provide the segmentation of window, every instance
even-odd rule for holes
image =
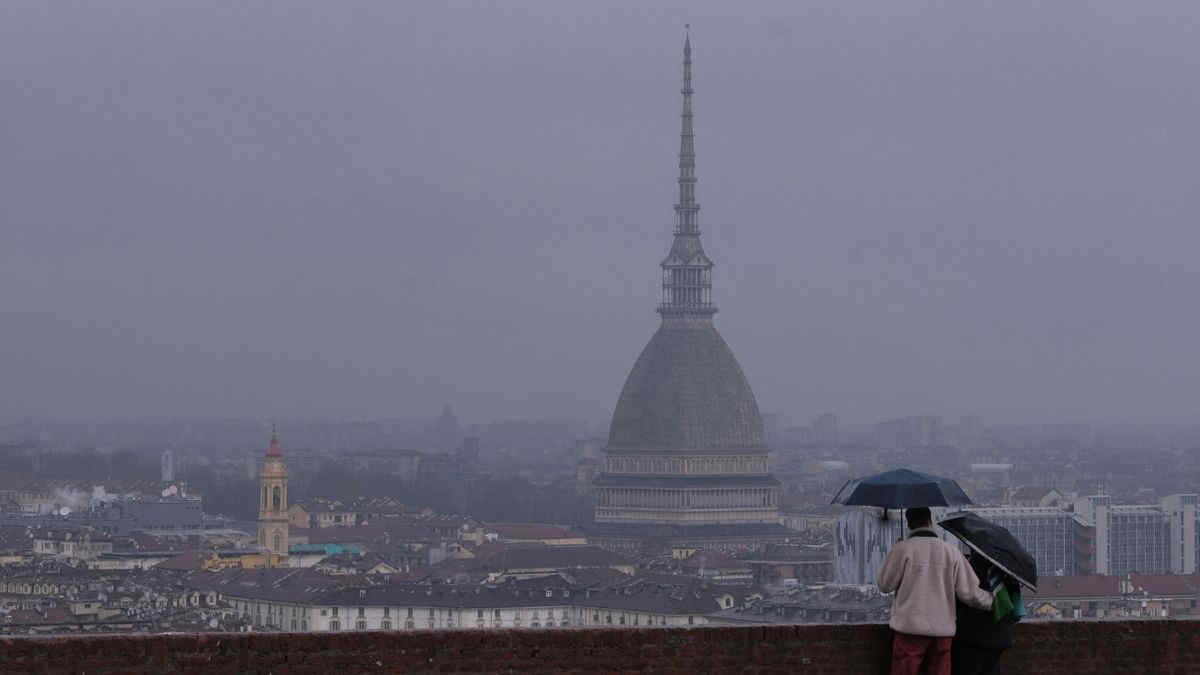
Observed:
[[[336,631],[340,630],[340,622],[336,620],[331,620],[329,623],[329,631]]]
[[[306,619],[302,619],[300,623],[300,627],[301,631],[308,631],[308,623]]]
[[[501,610],[497,609],[495,610],[494,611],[494,618],[497,620],[501,619]]]
[[[435,610],[431,607],[428,611],[428,618],[433,619],[435,614]]]
[[[408,629],[413,629],[414,627],[414,623],[412,620],[408,620],[407,622],[406,620],[405,627]]]
[[[272,491],[272,502],[273,510],[277,511],[281,510],[281,490],[279,486],[275,486]]]
[[[413,619],[413,610],[410,606],[410,608],[407,608],[407,618],[411,619],[412,617]]]
[[[380,628],[383,630],[391,630],[392,626],[391,621],[384,619],[386,620],[381,621]]]
[[[326,609],[321,609],[320,612],[320,616],[327,616],[328,612],[328,610]]]
[[[611,613],[606,615],[606,618],[605,623],[608,624],[612,624],[612,617]]]
[[[390,617],[390,608],[388,607],[384,607],[383,610],[383,616],[386,617]]]
[[[484,617],[484,612],[482,609],[478,609],[480,610],[477,610],[477,618],[479,619],[483,619]]]
[[[367,623],[364,619],[359,619],[356,623],[356,630],[363,631],[367,629]]]
[[[333,607],[331,611],[332,612],[332,616],[336,617],[339,616],[339,608],[337,607]]]
[[[689,625],[693,625],[694,623],[694,618],[693,616],[689,616],[688,619],[688,623]]]
[[[292,619],[290,624],[291,628],[292,631],[296,631],[298,628],[298,622],[296,619]]]
[[[358,607],[357,612],[357,616],[360,617],[364,617],[365,615],[365,608],[363,607]]]

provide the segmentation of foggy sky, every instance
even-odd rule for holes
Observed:
[[[317,415],[385,417],[435,413],[449,401],[464,420],[566,415],[606,423],[633,360],[657,326],[658,264],[669,247],[678,149],[680,52],[684,22],[693,24],[699,195],[705,247],[715,262],[716,323],[738,357],[763,408],[798,424],[829,410],[854,423],[917,413],[979,414],[986,420],[1192,416],[1200,387],[1195,296],[1200,283],[1200,5],[1193,1],[946,2],[829,0],[753,4],[693,1],[658,10],[633,2],[316,2],[309,0],[240,3],[5,0],[0,9],[0,415]]]

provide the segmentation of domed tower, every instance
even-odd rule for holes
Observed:
[[[769,473],[763,425],[756,400],[738,362],[713,324],[712,261],[701,247],[695,172],[690,36],[684,43],[681,137],[678,188],[672,247],[662,263],[662,296],[657,310],[663,321],[635,363],[617,402],[603,459],[603,470],[594,484],[597,541],[614,548],[634,548],[649,537],[675,545],[741,547],[781,539],[786,532],[778,519],[779,483]]]
[[[288,551],[289,519],[288,515],[287,486],[288,480],[286,468],[274,428],[271,441],[259,473],[259,507],[258,545],[265,552],[273,554],[268,560],[268,565],[273,564],[274,556],[278,556],[280,560],[286,559]]]

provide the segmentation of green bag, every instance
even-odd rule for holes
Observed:
[[[994,623],[998,623],[1012,611],[1014,607],[1011,597],[1005,584],[1001,584],[995,593],[992,610]]]

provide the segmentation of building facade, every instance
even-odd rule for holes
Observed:
[[[266,559],[273,560],[275,556],[285,560],[288,552],[289,523],[287,487],[288,483],[287,471],[276,435],[273,431],[269,447],[259,473],[260,493],[259,497],[258,546],[269,554]]]
[[[671,545],[685,543],[750,546],[781,539],[787,532],[779,523],[779,482],[770,474],[762,418],[752,391],[735,357],[713,324],[712,261],[701,247],[696,184],[692,102],[691,47],[689,37],[684,46],[681,129],[678,187],[672,247],[661,266],[661,324],[632,368],[618,400],[594,488],[596,504],[594,540],[612,548],[631,548],[649,538]]]
[[[877,583],[879,569],[894,544],[904,538],[908,532],[904,519],[903,510],[889,510],[885,519],[883,509],[869,507],[848,508],[837,515],[833,527],[833,581],[838,584],[853,585],[873,585]],[[946,509],[935,506],[931,511],[935,522],[941,518]],[[937,534],[944,539],[951,536],[939,529]]]
[[[689,626],[707,624],[708,616],[721,608],[712,597],[690,594],[644,591],[635,593],[587,591],[555,587],[535,590],[485,587],[424,587],[397,584],[377,587],[335,589],[303,597],[280,594],[272,590],[249,589],[221,594],[233,615],[262,630],[303,632],[393,630],[431,630],[532,628]]]
[[[1001,507],[997,508],[974,508],[970,510],[989,520],[1008,529],[1035,559],[1040,576],[1070,576],[1093,574],[1095,567],[1095,528],[1077,514],[1056,507]]]
[[[1197,572],[1197,553],[1200,549],[1200,530],[1197,526],[1197,502],[1200,496],[1193,494],[1178,494],[1164,498],[1157,504],[1113,504],[1109,495],[1092,495],[1076,499],[1074,511],[1095,527],[1095,574],[1118,575],[1132,573],[1155,574],[1192,574]]]

